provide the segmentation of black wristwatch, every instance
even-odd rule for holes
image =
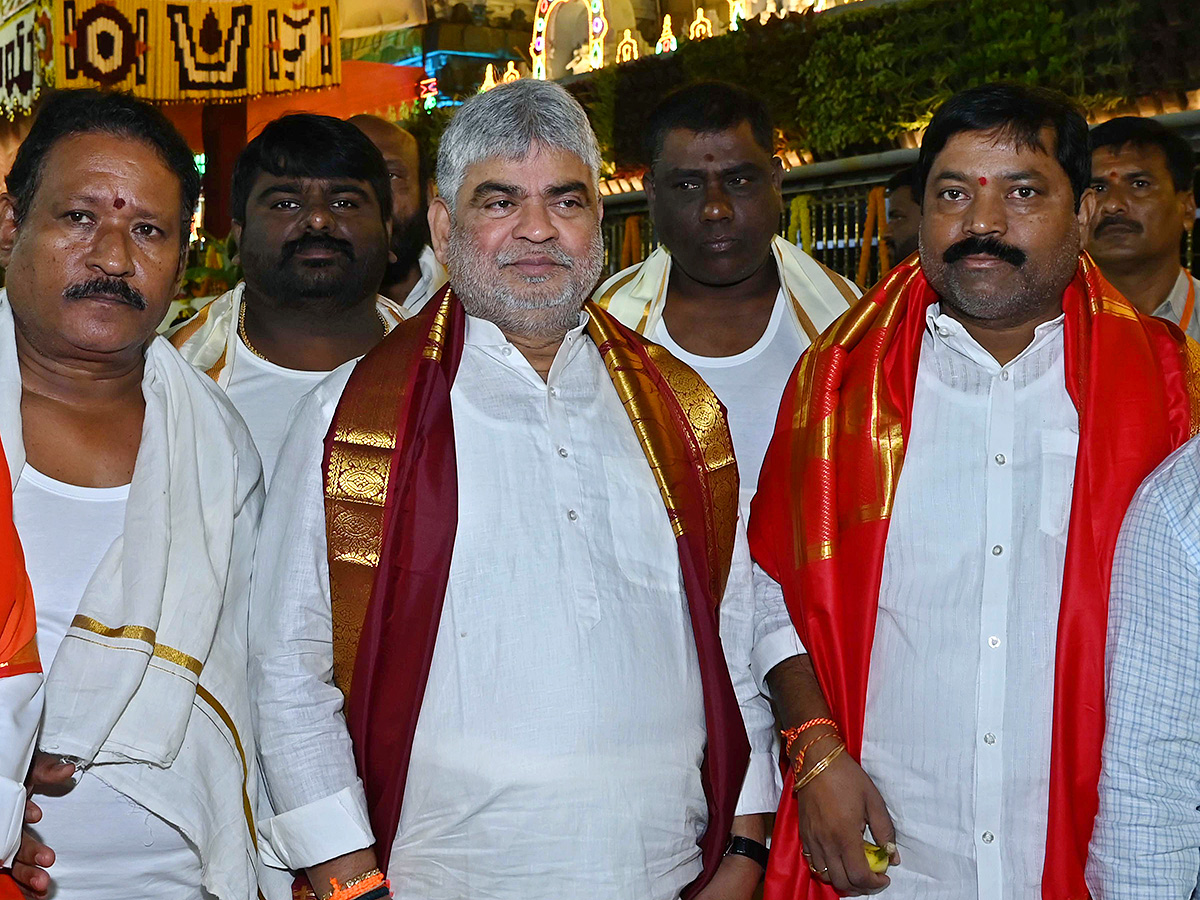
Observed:
[[[725,855],[739,855],[744,856],[756,863],[765,871],[768,865],[769,851],[768,847],[752,839],[738,835],[732,835],[726,848]]]

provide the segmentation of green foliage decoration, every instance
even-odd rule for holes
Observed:
[[[902,134],[925,127],[934,110],[957,90],[1001,79],[1062,90],[1090,111],[1110,109],[1158,91],[1182,91],[1200,88],[1200,70],[1185,35],[1200,33],[1200,4],[1192,0],[1006,0],[911,0],[868,2],[818,14],[807,12],[761,22],[751,19],[739,31],[702,41],[682,41],[674,54],[647,57],[573,81],[568,87],[581,99],[597,126],[607,156],[620,171],[643,165],[640,141],[648,111],[660,97],[685,82],[708,78],[732,81],[764,97],[776,121],[782,145],[825,159],[892,148]]]
[[[641,142],[648,114],[662,96],[684,83],[706,79],[729,80],[764,98],[776,122],[781,148],[810,152],[816,159],[841,157],[894,148],[901,135],[924,127],[938,106],[959,89],[1002,79],[1061,90],[1090,111],[1110,110],[1159,92],[1182,92],[1200,89],[1200,55],[1194,51],[1200,30],[1200,0],[889,0],[865,0],[821,13],[807,12],[745,22],[738,31],[695,42],[682,37],[675,53],[648,56],[567,81],[566,86],[588,110],[609,172],[631,172],[644,166]],[[416,110],[402,124],[414,131],[430,159],[453,110]]]

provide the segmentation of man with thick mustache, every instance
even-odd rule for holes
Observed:
[[[249,426],[261,456],[269,485],[294,403],[345,361],[361,357],[406,315],[400,304],[377,294],[388,260],[393,201],[383,156],[363,132],[351,124],[325,115],[295,114],[273,121],[243,150],[235,168],[232,191],[233,227],[231,235],[245,280],[177,328],[169,337],[186,359],[222,386]]]
[[[559,85],[523,79],[467,101],[442,138],[430,221],[434,248],[450,274],[450,285],[357,364],[342,367],[302,402],[279,461],[290,477],[273,482],[257,560],[250,671],[274,816],[260,824],[269,860],[307,873],[318,896],[381,897],[388,877],[397,896],[507,900],[749,898],[763,875],[764,813],[777,798],[742,783],[753,748],[770,747],[772,723],[749,670],[753,607],[748,548],[738,522],[737,469],[721,405],[694,372],[586,301],[601,270],[599,153],[584,111]]]
[[[777,818],[766,897],[775,900],[875,893],[915,900],[1073,900],[1088,896],[1083,871],[1096,808],[1104,718],[1104,658],[1110,571],[1121,518],[1141,479],[1198,429],[1196,361],[1178,329],[1134,309],[1080,251],[1081,229],[1095,208],[1085,119],[1059,95],[1015,86],[989,85],[961,92],[938,109],[925,133],[916,180],[923,206],[918,260],[892,272],[810,348],[787,387],[752,509],[750,535],[754,559],[780,585],[807,653],[767,675],[789,737],[794,781]],[[865,827],[894,864],[886,874],[870,871],[862,842]]]
[[[1194,228],[1196,216],[1194,185],[1196,164],[1195,154],[1186,138],[1153,119],[1129,116],[1112,119],[1094,128],[1090,136],[1092,151],[1092,188],[1098,197],[1095,211],[1087,226],[1087,249],[1111,283],[1141,311],[1172,320],[1192,338],[1200,339],[1200,315],[1194,310],[1199,282],[1180,264],[1182,238]]]
[[[98,91],[60,91],[47,98],[16,156],[0,201],[0,262],[6,269],[6,290],[0,294],[0,432],[10,480],[12,517],[21,543],[37,619],[37,651],[46,673],[38,752],[29,779],[28,826],[11,872],[31,896],[96,900],[139,897],[248,900],[258,895],[257,813],[258,771],[246,678],[246,624],[251,564],[263,493],[260,464],[247,429],[227,399],[154,333],[181,281],[200,178],[187,143],[157,109],[125,95]]]

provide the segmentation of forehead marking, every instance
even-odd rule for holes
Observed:
[[[985,186],[987,183],[987,178],[983,176],[978,177],[978,182],[981,186]]]
[[[1113,179],[1115,179],[1118,177],[1118,173],[1114,170],[1109,173],[1109,177]]]
[[[126,201],[122,197],[117,196],[113,202],[113,207],[118,210],[122,209],[126,205]]]

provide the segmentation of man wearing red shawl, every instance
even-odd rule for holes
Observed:
[[[885,892],[897,900],[1085,900],[1084,863],[1095,814],[1104,722],[1104,658],[1109,575],[1121,516],[1142,478],[1197,430],[1197,349],[1170,323],[1141,315],[1111,287],[1080,248],[1080,223],[1093,211],[1086,121],[1063,98],[1040,91],[994,84],[959,93],[939,109],[925,134],[917,180],[923,202],[919,262],[899,267],[829,329],[801,361],[785,394],[751,516],[751,552],[781,589],[808,654],[778,665],[767,678],[789,732],[796,791],[784,791],[765,892],[768,900]],[[895,866],[885,874],[870,871],[862,842],[865,827]]]
[[[386,875],[398,896],[435,900],[677,900],[748,900],[763,875],[766,814],[778,801],[744,776],[754,748],[769,753],[774,723],[748,664],[755,620],[749,551],[738,517],[737,474],[725,415],[714,395],[692,371],[585,300],[602,264],[597,145],[583,109],[560,85],[525,79],[474,98],[461,108],[440,142],[437,197],[429,215],[435,250],[450,272],[450,285],[357,364],[340,368],[300,404],[280,457],[258,550],[250,627],[261,758],[275,815],[261,824],[267,862],[306,871],[319,898],[375,900]]]

